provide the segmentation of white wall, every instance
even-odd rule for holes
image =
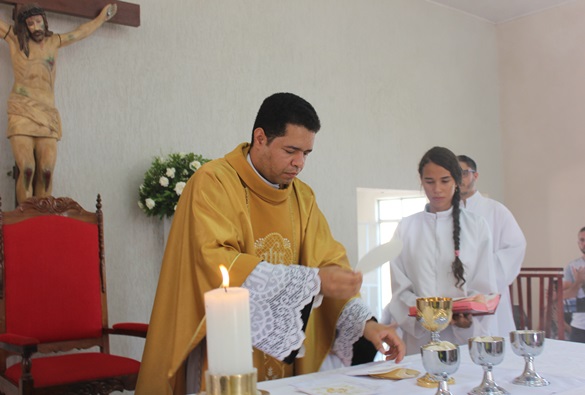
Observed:
[[[501,92],[505,179],[505,199],[525,233],[528,244],[524,266],[563,266],[580,255],[576,242],[578,230],[585,225],[585,188],[583,184],[583,172],[585,168],[585,112],[582,107],[585,102],[585,52],[582,44],[585,33],[585,1],[579,0],[550,10],[501,25],[498,29],[499,54],[501,73]]]
[[[55,177],[54,196],[71,196],[90,209],[98,192],[102,194],[106,225],[105,234],[111,321],[149,319],[162,255],[162,224],[156,219],[148,218],[137,208],[137,189],[153,156],[174,151],[193,151],[214,159],[249,138],[255,114],[263,98],[277,91],[292,91],[311,101],[320,115],[323,127],[302,178],[311,184],[337,238],[347,246],[351,262],[357,261],[356,188],[419,189],[416,166],[424,151],[438,144],[475,157],[482,167],[482,188],[498,199],[503,196],[496,30],[491,24],[421,0],[328,0],[270,1],[140,0],[142,25],[137,29],[107,24],[87,40],[61,50],[57,65],[56,99],[64,127]],[[13,207],[14,184],[7,175],[13,162],[8,140],[0,140],[0,192],[5,210]],[[6,102],[12,81],[7,45],[0,43],[0,104]],[[56,32],[65,33],[83,20],[49,13],[50,27]],[[141,356],[141,343],[116,342],[114,350],[130,348],[134,357]],[[2,5],[0,17],[8,20],[12,8]],[[6,124],[5,110],[0,110],[0,125]]]

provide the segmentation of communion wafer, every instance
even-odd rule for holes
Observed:
[[[473,339],[473,340],[479,342],[492,342],[497,340],[494,337],[490,336],[478,336]]]
[[[424,349],[428,350],[437,351],[441,351],[452,350],[457,348],[457,346],[450,342],[446,341],[442,341],[436,344],[431,344],[424,347]]]

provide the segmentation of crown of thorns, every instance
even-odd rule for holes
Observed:
[[[35,6],[19,13],[18,18],[18,22],[20,23],[24,23],[29,17],[39,15],[45,16],[45,12],[41,7]]]

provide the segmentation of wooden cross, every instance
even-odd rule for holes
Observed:
[[[110,3],[117,4],[117,13],[109,22],[136,27],[140,26],[140,6],[136,4],[112,0],[0,0],[0,3],[14,5],[14,17],[19,9],[23,4],[36,3],[45,10],[68,15],[92,19],[96,17],[105,5]]]

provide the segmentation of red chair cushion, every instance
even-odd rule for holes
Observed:
[[[88,223],[57,215],[47,215],[4,226],[5,277],[6,291],[6,332],[35,338],[43,342],[90,337],[99,337],[102,331],[98,231],[97,225]]]
[[[36,345],[40,343],[38,339],[33,338],[29,337],[16,335],[8,333],[0,334],[0,342],[19,346]]]
[[[38,388],[70,383],[93,380],[121,375],[137,374],[140,368],[140,362],[132,359],[108,354],[94,353],[81,353],[74,354],[37,358],[33,358],[31,371],[34,381],[34,387]],[[17,363],[6,370],[5,376],[17,386],[21,375],[21,364]]]

